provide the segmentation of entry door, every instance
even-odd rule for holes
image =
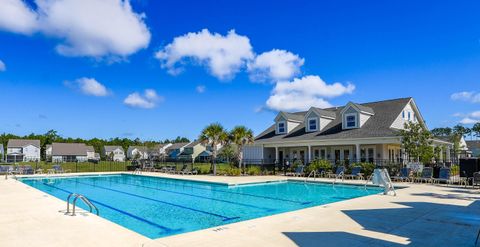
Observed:
[[[368,162],[373,163],[375,158],[375,154],[373,153],[375,153],[373,148],[369,148],[367,149],[368,157]]]
[[[335,149],[337,150],[334,150],[334,157],[335,163],[338,163],[340,161],[341,157],[340,158],[341,151],[339,149]]]
[[[279,161],[281,165],[283,162],[283,158],[284,160],[283,155],[283,151],[279,151]]]

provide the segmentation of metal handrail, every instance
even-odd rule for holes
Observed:
[[[314,170],[312,170],[307,177],[306,177],[304,182],[307,182],[307,179],[310,178],[310,177],[313,173],[314,182],[315,181],[316,175],[316,171]]]
[[[136,174],[141,174],[142,172],[143,171],[139,168],[137,168],[131,173],[135,175]]]
[[[97,217],[99,215],[99,211],[98,209],[89,199],[82,195],[75,193],[71,193],[67,198],[67,212],[64,214],[68,214],[71,212],[69,211],[70,199],[73,195],[74,196],[73,203],[73,207],[71,216],[75,216],[76,207],[76,203],[79,198],[88,206],[89,206],[89,212],[92,213],[94,208],[96,212]]]

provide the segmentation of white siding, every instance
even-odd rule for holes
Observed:
[[[320,131],[324,129],[327,125],[333,121],[332,119],[320,118],[320,127],[319,125],[320,130],[319,128]]]
[[[32,145],[28,145],[24,147],[23,146],[24,161],[31,161],[40,160],[40,148],[36,147]]]
[[[418,118],[418,113],[415,112],[411,104],[412,103],[407,104],[397,117],[391,126],[393,128],[399,129],[403,129],[404,128],[404,124],[408,121],[408,114],[410,111],[411,117],[411,121],[414,121],[415,119],[414,115],[415,116]],[[403,118],[403,111],[405,116]]]
[[[289,121],[287,121],[287,133],[289,133],[300,124],[300,123]]]
[[[360,116],[359,118],[360,122],[359,127],[361,128],[367,121],[370,117],[371,116],[366,114],[360,113],[359,116]]]
[[[263,147],[261,146],[255,146],[251,145],[253,146],[245,146],[243,149],[243,158],[246,160],[262,160],[263,158]]]

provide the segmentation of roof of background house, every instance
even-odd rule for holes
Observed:
[[[145,146],[129,146],[127,151],[129,154],[132,150],[133,152],[133,149],[137,149],[142,152],[144,152],[148,151],[148,148]]]
[[[87,154],[87,150],[89,150],[91,146],[87,146],[83,143],[52,143],[52,155],[55,156],[65,155],[80,156],[86,156]]]
[[[89,152],[95,152],[94,147],[92,146],[86,146],[86,151]]]
[[[165,149],[167,150],[173,150],[181,148],[189,144],[188,142],[181,142],[179,143],[171,143],[173,144]]]
[[[480,149],[480,140],[469,140],[471,141],[466,141],[467,146],[469,150]]]
[[[193,147],[199,144],[201,144],[201,141],[200,140],[196,140],[190,143],[186,146],[184,147],[188,148]]]
[[[120,149],[120,150],[124,151],[123,147],[121,146],[108,145],[104,146],[104,151],[107,152],[112,152],[116,150],[116,149]]]
[[[7,146],[7,147],[12,148],[19,147],[23,147],[28,145],[32,145],[36,147],[40,148],[40,140],[24,139],[9,139]]]
[[[274,141],[290,141],[313,140],[321,140],[342,139],[355,138],[378,137],[391,137],[398,136],[398,131],[390,127],[395,120],[399,115],[411,98],[403,98],[360,104],[356,104],[362,106],[361,110],[371,111],[376,113],[368,119],[361,128],[351,129],[342,129],[342,120],[340,116],[340,113],[345,106],[341,107],[335,107],[323,109],[324,110],[334,112],[337,117],[326,126],[322,131],[310,132],[305,132],[305,125],[303,122],[296,127],[287,134],[279,135],[275,134],[275,124],[273,124],[266,130],[257,136],[254,140],[258,143]],[[307,112],[293,113],[304,116]]]
[[[435,136],[432,138],[439,140],[448,142],[452,142],[453,138],[453,136]]]

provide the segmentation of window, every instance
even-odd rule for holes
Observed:
[[[402,118],[405,119],[405,111],[402,111]]]
[[[318,129],[317,126],[317,119],[315,118],[309,118],[308,121],[308,129],[306,130],[311,131],[316,131]]]
[[[408,119],[410,122],[411,118],[411,114],[412,113],[408,112]]]
[[[348,116],[347,114],[345,118],[346,120],[345,126],[348,128],[353,128],[357,126],[356,119],[356,114],[349,114]]]
[[[286,131],[285,122],[283,121],[279,122],[278,121],[278,126],[277,130],[279,134],[285,133]]]

